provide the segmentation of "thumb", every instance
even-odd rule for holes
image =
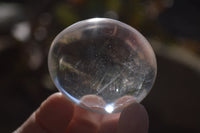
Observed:
[[[118,133],[147,133],[148,131],[148,115],[144,107],[140,104],[135,102],[136,103],[131,104],[131,105],[124,109],[120,116],[118,128]]]

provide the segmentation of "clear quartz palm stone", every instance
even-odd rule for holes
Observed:
[[[128,25],[116,20],[105,18],[94,18],[78,22],[64,29],[54,40],[51,46],[48,57],[48,65],[50,74],[56,86],[68,99],[80,106],[91,111],[107,113],[114,113],[122,111],[123,108],[134,102],[140,102],[148,93],[152,87],[157,73],[157,67],[154,53],[148,41],[136,30]]]

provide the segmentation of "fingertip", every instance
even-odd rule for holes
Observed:
[[[36,111],[36,115],[35,116],[36,120],[39,124],[42,127],[49,132],[56,133],[62,133],[66,132],[67,127],[70,122],[72,118],[74,109],[74,105],[66,98],[60,93],[55,93],[49,97],[41,104],[40,108]]]
[[[75,107],[74,114],[72,120],[69,125],[67,129],[67,132],[65,133],[79,133],[83,132],[84,133],[96,133],[98,131],[101,121],[101,120],[103,116],[103,114],[95,113],[97,112],[92,112],[88,110],[82,108],[76,105]]]
[[[106,104],[102,97],[100,97],[96,95],[85,95],[87,96],[83,96],[80,100],[80,105],[83,107],[88,109],[92,111],[101,112],[105,112],[105,108],[104,110]]]
[[[77,133],[81,132],[88,133],[95,133],[99,130],[102,118],[103,118],[104,114],[90,111],[93,109],[96,110],[100,110],[104,103],[104,102],[100,97],[93,95],[88,95],[82,98],[80,103],[81,105],[86,107],[86,105],[88,109],[92,109],[90,110],[88,110],[78,106],[79,105],[75,105],[73,119],[70,123],[67,129],[67,133]],[[94,103],[98,103],[98,105],[96,106],[94,106]]]
[[[119,119],[120,115],[120,113],[114,113],[112,114],[105,114],[102,120],[100,129],[98,133],[116,133]]]
[[[148,115],[146,110],[143,105],[140,104],[135,102],[135,103],[132,104],[124,109],[121,114],[119,121],[118,129],[118,133],[125,133],[123,132],[130,133],[134,133],[132,132],[139,133],[147,133],[148,131],[148,123],[149,125]]]

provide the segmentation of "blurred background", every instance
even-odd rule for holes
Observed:
[[[0,132],[5,133],[11,132],[21,125],[27,118],[40,104],[43,100],[51,94],[57,91],[49,76],[47,64],[47,57],[49,48],[54,37],[63,29],[77,21],[95,17],[106,17],[116,19],[128,24],[134,27],[138,30],[148,39],[156,53],[158,66],[158,73],[156,82],[152,90],[142,103],[148,110],[150,122],[149,133],[200,133],[200,38],[200,0],[99,0],[12,0],[0,0],[0,87],[1,91],[0,96],[0,103],[1,107],[0,112]]]

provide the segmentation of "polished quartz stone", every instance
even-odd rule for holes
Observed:
[[[57,88],[70,100],[80,106],[86,109],[97,112],[110,113],[120,112],[125,107],[134,102],[140,102],[148,93],[152,87],[156,76],[157,68],[155,56],[151,47],[147,40],[135,29],[119,21],[105,18],[94,18],[78,22],[66,28],[54,39],[49,52],[48,60],[49,72]]]

